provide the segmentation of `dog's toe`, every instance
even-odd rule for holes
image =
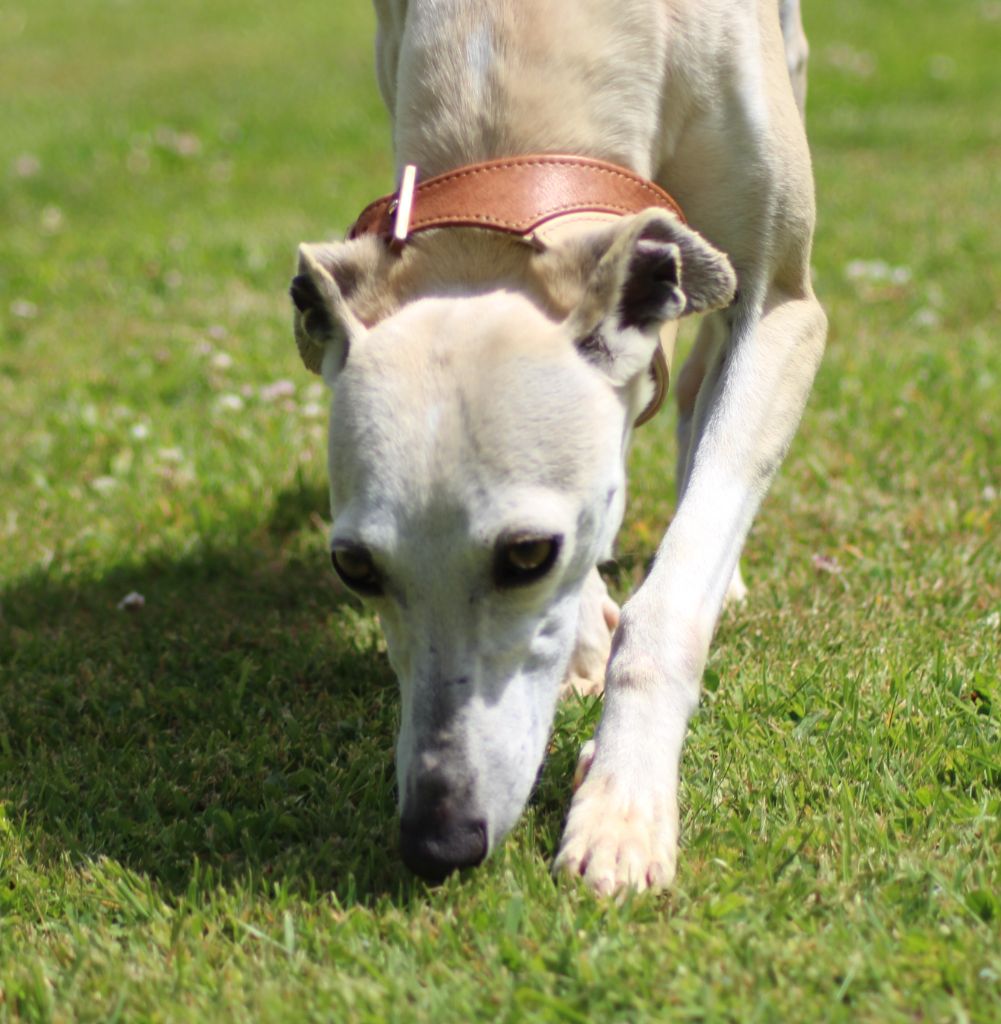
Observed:
[[[573,789],[575,793],[583,783],[585,779],[593,761],[595,750],[595,742],[593,739],[584,743],[579,754],[578,760],[573,779]]]

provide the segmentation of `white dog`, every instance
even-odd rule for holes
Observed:
[[[801,116],[807,52],[794,0],[385,0],[378,0],[378,82],[393,118],[395,151],[404,185],[363,214],[347,242],[303,246],[293,287],[296,337],[304,362],[335,388],[329,439],[333,563],[344,582],[373,605],[381,620],[403,698],[397,754],[402,854],[409,867],[430,879],[481,861],[512,827],[526,803],[544,755],[561,683],[605,691],[602,721],[585,753],[556,866],[602,892],[667,885],[674,876],[678,841],[678,777],[686,725],[699,700],[700,678],[724,598],[743,594],[737,561],[750,524],[795,431],[822,353],[827,321],[812,291],[809,264],[815,213],[811,169]],[[664,387],[677,319],[690,312],[708,312],[677,383],[680,503],[648,578],[619,614],[595,568],[611,551],[625,503],[624,463],[633,426],[650,413]]]

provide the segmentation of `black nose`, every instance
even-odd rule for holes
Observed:
[[[485,858],[487,851],[486,823],[481,820],[461,818],[444,810],[439,806],[429,813],[405,814],[401,820],[400,841],[402,859],[409,869],[429,882],[438,883],[454,870],[478,865]]]

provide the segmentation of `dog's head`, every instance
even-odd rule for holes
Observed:
[[[559,688],[575,645],[582,591],[591,569],[609,555],[625,507],[624,456],[632,424],[650,396],[649,368],[662,325],[687,313],[726,305],[733,297],[734,275],[725,257],[668,213],[649,211],[543,254],[517,242],[499,246],[481,232],[445,232],[417,238],[397,257],[373,237],[336,245],[302,246],[293,291],[296,339],[305,363],[334,387],[329,439],[333,566],[346,585],[377,609],[402,691],[402,722],[396,751],[403,853],[409,865],[429,878],[481,860],[512,826],[525,805],[543,757]]]

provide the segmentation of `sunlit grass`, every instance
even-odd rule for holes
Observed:
[[[285,290],[297,241],[339,235],[365,201],[390,187],[389,133],[371,72],[372,18],[366,4],[111,3],[42,1],[0,11],[0,908],[0,1020],[476,1020],[993,1021],[1001,1019],[1001,684],[1001,361],[996,340],[1001,284],[1000,10],[993,2],[807,5],[813,56],[809,121],[820,200],[815,283],[831,317],[830,348],[799,436],[754,530],[744,559],[751,599],[723,618],[685,758],[681,872],[671,894],[610,907],[549,876],[577,749],[600,712],[594,700],[563,708],[537,795],[517,831],[483,869],[431,891],[408,876],[397,858],[392,766],[397,697],[376,624],[336,590],[323,554],[325,394],[297,363]],[[630,511],[620,542],[622,595],[636,584],[671,514],[671,416],[641,431],[633,458]],[[117,608],[131,591],[144,595],[141,610]]]

